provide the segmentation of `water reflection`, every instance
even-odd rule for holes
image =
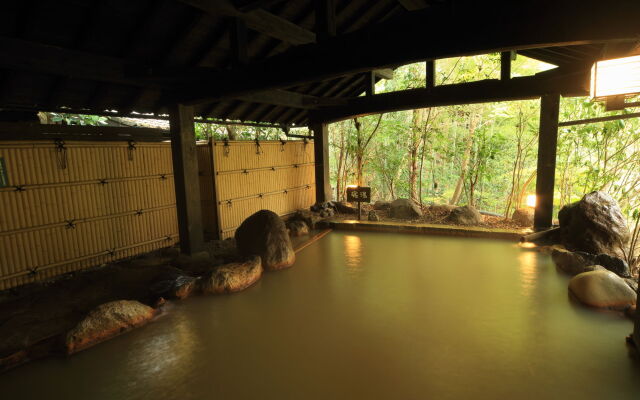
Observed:
[[[522,292],[525,297],[529,297],[537,282],[537,262],[538,260],[537,253],[528,251],[522,251],[518,257],[520,273],[520,281],[522,289]]]
[[[345,263],[348,272],[352,275],[358,275],[362,270],[362,242],[360,236],[350,235],[345,235],[344,240],[345,257],[346,261]]]

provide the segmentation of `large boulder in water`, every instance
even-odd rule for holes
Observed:
[[[209,294],[217,294],[237,292],[248,288],[260,279],[263,270],[260,257],[254,255],[243,261],[221,265],[201,278],[200,289],[202,293]]]
[[[533,226],[534,222],[534,218],[535,208],[533,207],[526,207],[520,208],[515,210],[512,216],[512,220],[518,224],[525,227],[529,227]]]
[[[624,257],[622,246],[626,246],[630,238],[630,234],[621,211],[615,200],[606,193],[597,191],[585,195],[582,200],[562,208],[559,213],[559,219],[562,242],[569,250],[582,251],[593,254],[603,253],[620,258]]]
[[[67,333],[65,344],[67,354],[72,354],[90,347],[134,328],[145,324],[155,316],[156,310],[137,301],[131,300],[119,300],[103,304],[92,310],[77,326]]]
[[[459,225],[477,225],[482,223],[483,219],[481,214],[473,206],[465,205],[467,206],[457,207],[452,210],[447,218],[447,222]]]
[[[292,266],[295,261],[295,254],[285,224],[278,215],[271,211],[267,210],[262,210],[255,213],[246,219],[242,223],[235,233],[236,242],[239,254],[246,256],[253,255],[259,255],[262,261],[262,265],[265,270],[276,270],[286,268]]]
[[[414,201],[407,199],[396,199],[390,204],[389,209],[389,214],[391,218],[404,219],[416,219],[422,217],[422,212],[420,208]]]
[[[602,308],[609,308],[618,310],[622,310],[636,304],[637,295],[622,278],[609,271],[603,270],[596,270],[579,274],[572,278],[569,283],[569,290],[572,295],[582,303],[593,307]]]

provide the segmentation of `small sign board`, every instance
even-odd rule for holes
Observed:
[[[7,170],[6,169],[6,165],[4,159],[5,158],[0,157],[0,188],[3,188],[9,186]]]
[[[371,200],[371,187],[347,187],[346,194],[347,192],[347,202],[362,202],[369,203]]]

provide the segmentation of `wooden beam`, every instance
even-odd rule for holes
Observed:
[[[587,70],[570,73],[544,73],[534,76],[513,78],[508,81],[488,80],[415,89],[385,93],[372,96],[363,96],[349,99],[346,106],[331,107],[310,111],[309,120],[318,121],[333,122],[371,114],[391,112],[423,108],[467,104],[508,101],[535,99],[551,91],[557,91],[566,96],[588,95],[589,74]]]
[[[315,29],[318,42],[323,42],[335,36],[336,36],[336,23],[335,4],[335,0],[315,0],[315,4],[316,8],[315,13]]]
[[[293,47],[276,56],[207,80],[202,80],[176,94],[181,99],[195,102],[233,96],[256,91],[288,87],[312,81],[322,80],[420,61],[457,56],[465,56],[531,48],[603,43],[609,41],[635,41],[640,34],[640,24],[636,23],[640,11],[640,1],[626,0],[604,3],[599,0],[583,0],[578,8],[571,2],[509,2],[497,12],[495,7],[489,7],[483,2],[465,2],[465,7],[457,7],[453,16],[449,8],[440,6],[414,12],[346,34],[340,35],[321,43]],[[414,46],[413,40],[424,37],[435,38],[428,46]]]
[[[560,127],[578,125],[594,123],[610,121],[618,120],[622,120],[636,118],[640,117],[640,112],[636,112],[638,113],[633,113],[596,118],[577,120],[560,122],[558,125]]]
[[[232,57],[232,66],[236,68],[248,64],[249,59],[248,57],[247,34],[247,30],[244,21],[237,17],[233,17],[231,24],[231,32],[230,36]]]
[[[394,79],[394,69],[390,68],[383,68],[385,69],[380,69],[374,70],[374,72],[377,78],[381,79],[390,80]]]
[[[276,105],[281,106],[304,109],[316,109],[320,107],[343,105],[346,104],[346,99],[329,97],[325,98],[308,95],[290,91],[280,90],[272,90],[270,91],[262,92],[236,97],[236,99],[252,102]]]
[[[547,94],[541,97],[540,126],[538,148],[537,176],[536,181],[536,204],[534,216],[534,230],[541,230],[546,229],[552,226],[556,160],[560,98],[560,94]]]
[[[241,12],[228,0],[179,0],[212,16],[221,17],[236,17],[241,19],[245,22],[247,27],[258,32],[294,45],[298,45],[316,42],[316,35],[312,32],[297,25],[287,20],[261,9],[256,9],[246,12]]]
[[[316,197],[316,202],[324,202],[332,200],[332,192],[329,179],[330,179],[329,164],[329,151],[328,124],[324,123],[316,123],[308,127],[313,131],[314,139],[315,173]]]
[[[513,52],[510,51],[506,52],[502,52],[501,55],[501,67],[500,69],[501,75],[500,79],[504,81],[511,79],[511,69],[512,53]]]
[[[127,63],[122,59],[100,55],[16,39],[0,37],[0,67],[56,75],[73,79],[81,79],[122,84],[145,88],[171,90],[194,80],[215,74],[224,74],[223,70],[216,70],[209,68],[194,68],[177,70],[173,68],[142,66],[144,65]],[[283,90],[257,92],[250,95],[236,97],[242,100],[305,109],[312,109],[321,106],[344,104],[342,100],[329,98],[325,99]],[[232,30],[235,65],[246,64],[247,60],[246,47],[246,32],[242,27],[242,20],[235,20]],[[39,108],[57,106],[49,104],[36,106]]]
[[[23,40],[4,37],[0,37],[0,68],[4,68],[56,75],[73,79],[83,79],[124,84],[135,86],[157,87],[158,85],[147,81],[143,81],[127,76],[127,65],[122,59],[106,56]]]
[[[193,108],[181,105],[176,105],[171,108],[170,117],[170,126],[172,138],[172,152],[174,179],[175,183],[176,203],[181,252],[186,254],[191,255],[203,250],[204,246],[202,217],[201,212],[200,191],[194,122]]]
[[[0,122],[0,140],[54,140],[58,139],[65,140],[108,141],[161,141],[170,140],[169,132],[161,129],[150,128],[99,126],[71,125],[43,124],[32,122]]]
[[[399,3],[408,11],[414,11],[423,9],[429,6],[425,0],[398,0]]]
[[[430,60],[426,61],[426,88],[431,88],[435,87],[435,60]]]

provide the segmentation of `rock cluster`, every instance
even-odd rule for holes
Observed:
[[[565,248],[554,247],[551,253],[552,259],[559,269],[573,276],[568,286],[571,295],[584,304],[593,307],[623,310],[635,307],[637,299],[637,281],[632,278],[629,266],[623,258],[624,254],[623,250],[629,240],[630,234],[618,205],[609,195],[603,192],[593,192],[584,196],[582,200],[562,208],[559,214],[560,229],[559,240]]]

